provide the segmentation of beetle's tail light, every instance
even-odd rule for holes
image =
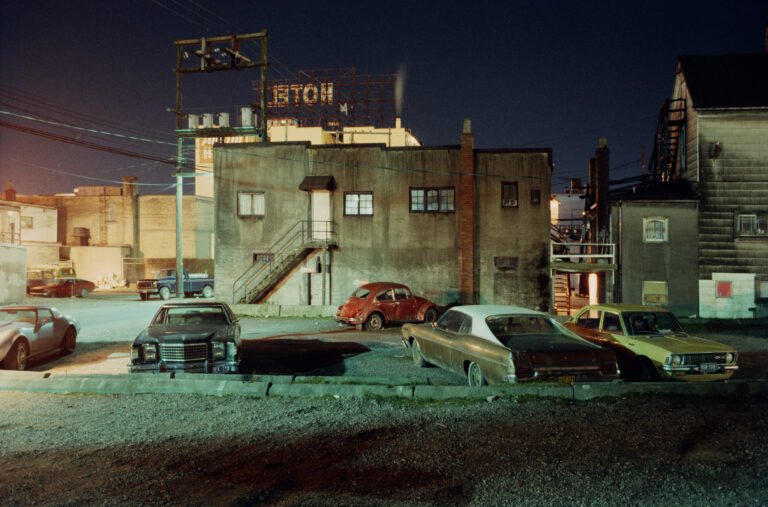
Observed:
[[[535,372],[535,371],[532,367],[528,366],[518,366],[516,369],[516,376],[519,378],[529,378],[534,376]]]

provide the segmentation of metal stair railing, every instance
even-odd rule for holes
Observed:
[[[270,261],[254,261],[233,283],[233,302],[243,302],[265,282],[282,271],[286,262],[290,262],[305,249],[325,246],[336,244],[337,230],[337,222],[303,220],[296,223],[277,240],[266,253]]]

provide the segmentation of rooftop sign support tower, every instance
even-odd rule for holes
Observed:
[[[195,174],[183,174],[183,138],[208,137],[222,137],[236,135],[258,135],[262,141],[266,141],[266,90],[268,61],[267,56],[267,41],[268,35],[266,29],[261,32],[242,35],[234,35],[175,41],[177,52],[177,64],[173,70],[176,74],[176,107],[173,111],[176,115],[177,156],[175,174],[176,180],[176,298],[183,297],[182,209],[183,191],[183,177],[194,177]],[[189,125],[185,130],[183,123],[186,115],[183,111],[182,84],[182,76],[186,73],[211,72],[229,70],[240,70],[250,68],[261,68],[262,96],[258,127],[249,122],[245,125],[237,127],[201,128],[197,125]],[[245,55],[241,48],[244,41],[251,41],[259,45],[261,50],[260,59]],[[185,65],[185,60],[199,62],[193,66]]]

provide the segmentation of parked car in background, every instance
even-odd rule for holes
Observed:
[[[175,302],[163,304],[157,312],[148,327],[135,338],[131,348],[130,372],[179,372],[232,373],[236,372],[240,361],[241,329],[237,318],[225,302],[197,302],[193,303]]]
[[[69,265],[59,265],[52,264],[46,265],[31,266],[27,271],[27,294],[29,294],[32,288],[50,283],[57,278],[76,278],[76,273],[73,267]]]
[[[29,293],[32,296],[57,297],[79,297],[84,298],[88,296],[88,293],[94,290],[97,286],[92,282],[87,280],[76,278],[56,278],[49,283],[32,288]]]
[[[164,300],[169,299],[171,295],[176,293],[176,272],[175,267],[158,271],[156,278],[140,279],[137,284],[138,291],[142,300],[147,300],[153,295],[158,295]],[[208,276],[207,273],[190,273],[186,270],[183,270],[183,292],[185,297],[190,297],[199,294],[206,298],[214,297],[214,279]]]
[[[424,324],[407,324],[402,327],[402,342],[406,349],[410,349],[415,365],[422,367],[430,363],[465,376],[470,386],[481,386],[487,384],[505,384],[538,380],[571,383],[575,381],[606,381],[618,379],[619,373],[615,354],[612,350],[590,343],[566,329],[552,317],[543,313],[514,306],[470,305],[453,307],[435,322]]]
[[[46,306],[18,305],[0,307],[0,363],[4,369],[25,370],[29,359],[60,351],[68,354],[74,351],[76,344],[76,338],[80,329],[80,324],[76,319],[59,311],[55,308]]]
[[[359,287],[338,310],[334,317],[336,321],[350,325],[363,326],[368,330],[378,330],[385,326],[393,323],[416,322],[432,322],[436,320],[438,313],[438,308],[436,304],[424,298],[415,296],[407,286],[398,283],[386,282],[372,282]]]
[[[727,379],[737,370],[737,352],[733,348],[711,340],[688,335],[671,312],[661,307],[619,304],[587,305],[564,325],[584,338],[596,344],[610,347],[616,352],[624,379],[636,381],[650,381],[670,379],[689,381],[707,381]]]

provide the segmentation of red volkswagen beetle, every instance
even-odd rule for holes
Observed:
[[[438,307],[432,302],[424,298],[415,296],[407,286],[401,284],[389,282],[373,282],[361,286],[352,294],[344,305],[340,306],[334,318],[337,322],[353,325],[363,325],[368,330],[378,330],[391,323],[416,322],[432,322],[436,320],[438,313]]]

